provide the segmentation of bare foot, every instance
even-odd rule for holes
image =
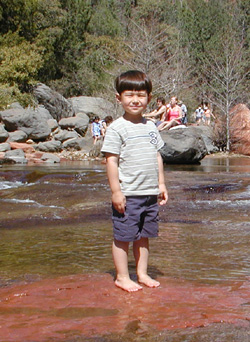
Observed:
[[[157,281],[153,279],[149,276],[147,274],[139,277],[138,275],[138,282],[148,287],[153,288],[158,287],[160,286],[160,282]]]
[[[120,288],[128,292],[135,292],[142,289],[142,286],[141,286],[130,279],[126,279],[128,278],[124,279],[119,279],[121,280],[116,279],[115,281],[115,285]]]

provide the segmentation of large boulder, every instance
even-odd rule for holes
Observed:
[[[70,99],[72,103],[75,114],[81,112],[85,113],[91,118],[96,115],[100,117],[102,119],[108,115],[111,115],[114,119],[116,116],[116,109],[115,105],[108,101],[102,98],[94,97],[82,96],[78,96],[80,97],[73,97]]]
[[[59,122],[59,126],[63,129],[70,130],[70,129],[74,130],[82,136],[84,136],[88,128],[89,120],[89,118],[86,114],[85,117],[72,117],[61,119]]]
[[[74,115],[74,111],[71,102],[66,99],[60,94],[47,86],[45,84],[39,83],[34,89],[33,93],[37,100],[39,104],[42,104],[48,110],[52,117],[58,121],[62,118],[69,117]]]
[[[161,132],[161,135],[165,143],[164,147],[160,150],[164,163],[181,164],[190,164],[197,163],[205,157],[208,153],[204,140],[200,132],[194,127],[190,127],[186,128],[180,128]]]
[[[250,109],[246,105],[242,104],[237,104],[230,112],[231,119],[230,121],[230,125],[231,147],[231,151],[240,154],[246,155],[250,155]]]
[[[47,121],[43,115],[41,115],[39,108],[32,109],[32,108],[14,108],[0,112],[0,117],[4,124],[7,131],[12,132],[19,130],[23,131],[27,134],[28,138],[35,140],[42,140],[46,138],[50,135],[51,131],[50,127],[48,125]]]

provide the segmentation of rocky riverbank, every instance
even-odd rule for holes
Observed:
[[[43,84],[39,84],[34,91],[38,103],[36,107],[23,108],[19,103],[13,104],[6,110],[0,112],[0,164],[7,163],[59,163],[63,160],[81,160],[102,159],[103,157],[100,151],[102,142],[93,145],[90,126],[93,116],[98,115],[101,119],[110,114],[114,119],[122,114],[116,106],[105,99],[82,96],[66,99]],[[168,131],[163,131],[161,134],[165,144],[161,152],[164,162],[176,164],[191,164],[200,162],[206,155],[220,151],[216,143],[216,135],[223,137],[224,127],[220,123],[216,123],[214,128],[206,126],[178,126]],[[250,156],[250,111],[245,105],[238,105],[233,110],[233,114],[231,138],[233,152]]]

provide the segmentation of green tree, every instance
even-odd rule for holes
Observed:
[[[31,101],[31,97],[27,95],[27,94],[34,83],[37,82],[37,76],[39,70],[43,64],[43,50],[34,44],[30,44],[23,38],[19,36],[18,32],[14,33],[10,33],[10,32],[0,38],[0,66],[1,64],[0,73],[0,105],[3,109],[9,102],[18,101],[25,105]]]

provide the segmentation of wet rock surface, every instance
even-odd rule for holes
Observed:
[[[197,284],[179,279],[159,278],[161,284],[160,288],[154,289],[143,288],[140,292],[130,294],[114,287],[112,276],[102,274],[63,277],[55,279],[48,279],[31,284],[24,284],[5,289],[0,289],[0,313],[1,321],[0,340],[20,342],[27,341],[64,340],[68,338],[99,336],[110,334],[131,334],[139,336],[170,330],[204,327],[214,323],[232,324],[246,329],[250,327],[249,321],[250,317],[249,300],[250,285],[249,281],[227,283],[214,286],[210,285]]]

